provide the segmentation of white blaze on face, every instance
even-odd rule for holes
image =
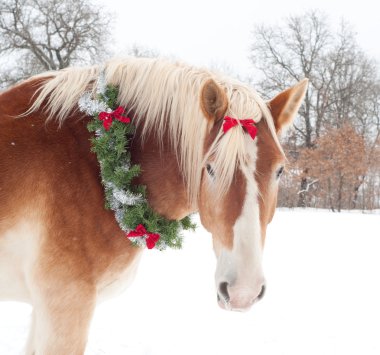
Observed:
[[[248,309],[254,302],[262,292],[264,284],[264,277],[262,267],[262,252],[259,203],[258,202],[258,187],[254,175],[256,164],[256,155],[257,149],[255,141],[250,140],[249,145],[250,161],[247,167],[243,172],[247,179],[245,200],[244,201],[241,215],[237,219],[233,228],[233,247],[231,251],[219,246],[217,253],[218,260],[216,274],[216,284],[219,292],[220,304],[222,307],[234,310],[241,310]],[[219,289],[223,283],[228,283],[221,287],[226,290],[222,291]]]

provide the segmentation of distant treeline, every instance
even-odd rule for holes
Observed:
[[[289,163],[287,171],[282,181],[278,204],[285,207],[303,207],[307,206],[327,208],[337,211],[344,209],[380,209],[380,93],[379,66],[376,61],[368,57],[358,44],[353,29],[343,20],[337,32],[333,31],[325,14],[317,11],[310,11],[298,16],[292,16],[275,26],[260,25],[255,27],[250,58],[260,77],[254,84],[263,95],[270,97],[306,77],[310,80],[309,88],[294,127],[283,140]]]

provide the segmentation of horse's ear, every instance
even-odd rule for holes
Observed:
[[[228,104],[228,100],[226,94],[220,86],[213,80],[209,78],[205,83],[202,88],[201,92],[200,101],[200,105],[203,112],[207,119],[213,122],[223,118],[227,110]]]
[[[277,133],[280,133],[287,127],[292,123],[302,103],[304,97],[307,90],[308,84],[308,79],[302,79],[299,83],[292,87],[284,91],[279,94],[269,102],[269,107],[274,120],[274,122]]]

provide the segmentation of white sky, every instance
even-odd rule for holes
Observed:
[[[301,13],[305,10],[313,8],[321,9],[330,17],[332,24],[339,22],[342,16],[349,21],[357,32],[360,45],[372,56],[380,60],[380,3],[376,0],[319,0],[315,1],[289,0],[285,1],[275,0],[223,0],[219,1],[201,0],[184,1],[176,0],[136,0],[132,1],[114,0],[99,0],[116,13],[115,24],[115,36],[120,53],[134,43],[155,49],[163,55],[170,55],[194,65],[217,65],[228,68],[238,75],[247,76],[250,72],[250,65],[247,58],[252,37],[251,31],[254,25],[260,23],[277,23],[283,18],[289,15]]]

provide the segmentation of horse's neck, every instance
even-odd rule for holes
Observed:
[[[148,198],[150,204],[156,212],[169,219],[181,219],[195,210],[189,204],[187,196],[187,192],[182,173],[181,173],[176,155],[169,143],[168,137],[164,137],[163,142],[158,142],[157,138],[153,133],[147,136],[143,144],[138,137],[139,132],[133,141],[131,149],[133,162],[141,166],[141,174],[137,182],[140,184],[147,186]]]
[[[161,143],[154,133],[147,136],[143,144],[139,138],[139,131],[137,131],[131,145],[131,155],[133,163],[141,165],[141,174],[137,180],[137,183],[147,186],[148,199],[149,203],[156,212],[169,219],[180,219],[189,214],[195,210],[194,206],[190,206],[187,197],[187,191],[175,152],[169,143],[168,137],[164,137]],[[34,95],[39,86],[39,79],[22,83],[14,87],[0,95],[0,107],[3,114],[12,116],[11,119],[16,115],[24,113],[30,106]],[[63,128],[68,125],[72,135],[73,134],[81,136],[76,137],[77,142],[83,139],[88,144],[88,132],[81,130],[77,131],[76,117],[72,117],[65,121]],[[40,113],[40,120],[46,119],[46,114],[41,114],[43,107]],[[57,126],[54,122],[50,122],[49,127]],[[76,128],[70,129],[73,124]],[[32,116],[38,116],[37,112]],[[31,120],[30,116],[27,120]]]

